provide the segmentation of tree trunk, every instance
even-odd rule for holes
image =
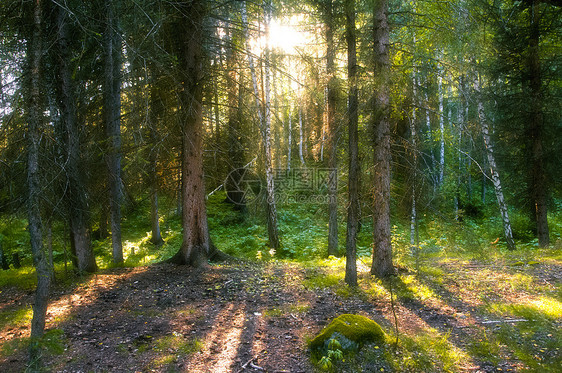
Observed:
[[[438,79],[438,89],[439,111],[439,119],[440,141],[440,147],[439,170],[439,185],[442,185],[444,181],[445,157],[445,140],[444,117],[444,101],[442,84],[443,80],[442,76],[443,72],[441,68],[438,71],[439,74]],[[441,55],[441,53],[438,54]]]
[[[327,148],[329,153],[328,166],[330,174],[328,184],[328,196],[329,200],[328,211],[329,218],[328,237],[328,255],[338,256],[338,222],[337,179],[337,128],[335,115],[336,111],[336,93],[335,58],[336,52],[334,42],[334,19],[333,0],[328,0],[326,4],[325,15],[326,36],[327,44],[327,63],[326,63],[328,82],[327,87],[327,119],[328,135]]]
[[[28,185],[28,228],[34,264],[36,268],[38,281],[33,308],[33,316],[31,324],[31,338],[29,350],[29,370],[33,372],[41,372],[41,350],[39,342],[44,333],[46,313],[48,305],[51,277],[50,268],[48,264],[48,256],[42,241],[42,227],[40,206],[42,190],[39,179],[40,175],[39,154],[42,124],[41,87],[41,61],[43,53],[42,32],[43,25],[42,0],[36,0],[33,15],[33,32],[28,49],[28,55],[30,78],[28,109],[28,131],[27,135],[28,157],[27,181]]]
[[[244,213],[247,211],[246,202],[244,197],[244,193],[239,186],[243,176],[244,156],[244,150],[241,139],[242,131],[241,124],[243,116],[242,109],[242,91],[240,87],[241,82],[238,81],[238,75],[236,67],[237,57],[236,51],[233,40],[233,35],[229,34],[231,30],[227,29],[227,46],[226,65],[227,69],[226,76],[226,80],[228,96],[228,154],[230,163],[229,178],[226,189],[227,195],[227,199],[234,204],[234,208]]]
[[[347,226],[346,235],[346,263],[345,282],[351,286],[357,286],[357,279],[356,248],[358,228],[360,214],[359,193],[359,182],[358,131],[358,100],[357,77],[356,36],[355,11],[355,0],[345,0],[346,30],[347,51],[348,63],[348,83],[349,87],[348,106],[348,129],[349,165],[348,188]]]
[[[302,105],[300,102],[298,108],[299,130],[299,156],[301,164],[301,166],[305,166],[304,153],[304,138],[303,117],[303,110]]]
[[[534,203],[534,214],[536,226],[536,233],[540,247],[546,247],[550,244],[547,210],[547,190],[546,173],[544,167],[544,156],[542,140],[543,136],[544,128],[542,108],[541,85],[542,85],[539,49],[540,33],[540,17],[538,0],[533,0],[530,10],[530,18],[529,57],[528,56],[529,72],[529,80],[531,104],[530,120],[528,122],[528,132],[533,145],[531,147],[532,151],[531,192]]]
[[[70,64],[72,60],[69,52],[68,17],[67,11],[64,7],[56,6],[57,24],[57,84],[57,93],[62,127],[61,142],[66,152],[66,168],[67,183],[65,187],[67,191],[67,201],[69,220],[71,247],[74,265],[79,272],[96,272],[97,266],[91,244],[89,222],[89,208],[87,200],[87,196],[80,165],[81,155],[79,126],[76,111],[76,102]]]
[[[264,152],[265,158],[266,180],[267,186],[266,193],[268,232],[269,246],[274,249],[278,249],[280,246],[278,231],[277,215],[275,197],[275,188],[272,161],[271,138],[271,102],[270,93],[271,89],[270,78],[270,52],[268,40],[266,37],[265,58],[264,56],[265,68],[265,127],[263,131]],[[269,36],[269,25],[271,21],[271,4],[268,0],[264,5],[265,34]]]
[[[257,82],[257,78],[252,55],[248,53],[248,59],[254,90],[256,104],[262,137],[264,149],[266,180],[266,209],[268,229],[268,238],[270,247],[276,249],[280,246],[279,242],[277,222],[277,215],[275,201],[275,192],[271,154],[271,114],[270,91],[270,75],[269,46],[266,44],[265,51],[264,104],[260,104],[260,96]],[[242,10],[242,20],[244,25],[247,47],[249,42],[248,23],[245,3],[243,3]],[[264,4],[264,14],[266,30],[267,35],[271,15],[270,4]]]
[[[390,180],[391,176],[390,163],[391,158],[390,147],[390,82],[389,75],[390,71],[389,64],[389,28],[387,18],[387,0],[375,0],[373,8],[374,66],[375,86],[373,116],[374,150],[374,164],[373,229],[374,243],[371,273],[380,278],[384,278],[394,274],[394,269],[392,261],[392,255],[390,223]]]
[[[149,130],[150,146],[148,159],[150,167],[149,172],[149,178],[151,202],[151,237],[150,241],[157,246],[164,244],[161,234],[159,218],[158,193],[159,186],[158,173],[158,165],[159,141],[157,128],[160,122],[160,118],[163,108],[162,100],[158,93],[158,76],[155,72],[155,68],[153,68],[153,77],[151,87],[150,100],[151,104],[149,113],[150,117]]]
[[[491,138],[489,132],[489,127],[485,116],[483,104],[480,97],[478,97],[478,114],[483,138],[485,146],[493,184],[494,186],[502,220],[507,246],[509,250],[515,250],[516,247],[513,238],[507,205],[505,201],[501,185],[501,183],[495,160]],[[475,78],[474,87],[478,96],[480,93],[478,78]]]
[[[427,92],[425,94],[426,107],[425,111],[426,123],[428,137],[428,141],[430,145],[429,151],[431,160],[431,165],[430,172],[433,189],[434,195],[439,185],[439,180],[438,182],[439,175],[437,172],[437,164],[434,152],[434,144],[433,133],[431,125],[431,120],[429,106],[429,100]]]
[[[106,22],[104,34],[104,76],[105,80],[104,91],[104,116],[108,146],[108,152],[106,158],[108,169],[109,178],[111,230],[113,254],[113,264],[123,264],[123,252],[121,236],[121,203],[122,197],[121,172],[121,135],[120,131],[121,103],[120,93],[121,79],[121,42],[116,18],[111,0],[105,0],[105,6]]]
[[[289,106],[288,113],[288,145],[287,166],[287,170],[289,171],[291,170],[292,156],[292,108],[293,107]]]
[[[417,85],[416,68],[413,71],[413,87],[412,98],[413,102],[412,109],[412,116],[410,122],[410,128],[412,160],[411,203],[410,226],[410,246],[415,256],[417,264],[418,250],[416,243],[417,214],[416,205],[416,193],[417,171],[417,156],[418,152],[417,143],[417,136],[416,125],[417,117],[416,109]],[[415,37],[414,39],[414,46],[415,44]]]
[[[174,7],[176,16],[171,26],[174,33],[175,52],[177,57],[181,75],[182,87],[178,94],[180,99],[181,128],[182,142],[181,167],[182,172],[181,177],[182,215],[183,240],[180,249],[169,261],[173,263],[198,267],[205,266],[208,260],[219,258],[223,255],[212,243],[209,235],[206,211],[203,166],[203,142],[204,130],[202,113],[203,83],[203,50],[202,46],[203,34],[203,26],[206,15],[205,1],[195,0]]]

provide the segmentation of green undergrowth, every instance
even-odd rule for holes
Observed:
[[[67,346],[67,339],[62,329],[51,329],[46,331],[39,341],[38,345],[44,355],[48,356],[59,355],[63,354]],[[0,348],[0,358],[7,358],[19,353],[25,353],[29,347],[30,339],[29,337],[21,337],[19,338],[15,338],[2,344]]]

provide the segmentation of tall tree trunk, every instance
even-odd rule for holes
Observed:
[[[268,232],[269,246],[274,249],[278,249],[280,246],[278,231],[277,215],[275,197],[275,188],[272,161],[271,138],[271,120],[272,116],[271,109],[271,100],[270,95],[271,87],[270,78],[271,74],[270,69],[270,64],[269,31],[269,25],[271,21],[271,15],[272,11],[270,1],[266,1],[264,5],[264,15],[266,42],[264,62],[265,62],[265,80],[264,84],[265,96],[265,127],[263,131],[263,136],[266,177],[266,193]]]
[[[105,0],[105,8],[106,20],[104,35],[104,73],[105,77],[104,94],[104,111],[106,131],[108,139],[108,151],[106,160],[108,167],[110,199],[110,213],[113,256],[113,263],[118,264],[123,263],[123,252],[121,236],[121,202],[122,198],[121,163],[121,133],[120,129],[121,105],[120,89],[121,85],[121,43],[116,16],[114,12],[112,0]]]
[[[418,251],[416,243],[417,214],[416,205],[416,193],[417,171],[417,156],[418,152],[417,143],[417,136],[416,125],[417,117],[416,108],[417,86],[417,79],[416,75],[417,71],[414,67],[413,74],[413,87],[412,98],[413,102],[412,109],[412,116],[410,122],[410,128],[412,159],[412,177],[411,200],[410,229],[410,246],[414,253],[417,260],[418,257]],[[415,37],[414,39],[414,45],[415,43]]]
[[[504,232],[508,249],[513,250],[516,248],[513,237],[507,206],[504,197],[500,179],[496,164],[487,120],[485,116],[484,107],[480,95],[480,87],[477,77],[474,82],[474,87],[477,95],[478,105],[477,109],[483,138],[485,146],[493,184],[495,189],[497,199],[503,224]]]
[[[534,202],[534,214],[536,226],[536,233],[540,247],[546,247],[550,244],[547,210],[547,188],[546,175],[544,167],[544,156],[542,140],[543,136],[544,128],[542,108],[541,85],[542,85],[539,49],[540,33],[540,27],[539,0],[533,0],[530,10],[530,19],[529,55],[528,59],[529,71],[529,83],[531,95],[531,113],[528,123],[528,131],[532,144],[532,160],[531,183],[532,199]]]
[[[327,49],[327,63],[326,63],[328,82],[327,87],[327,119],[328,135],[327,148],[329,152],[328,168],[330,169],[330,175],[328,185],[328,196],[329,200],[328,211],[329,218],[328,237],[328,255],[338,255],[338,222],[337,179],[337,128],[335,115],[336,111],[336,88],[335,63],[335,56],[336,52],[334,42],[334,19],[333,0],[327,0],[325,12],[325,18]]]
[[[274,183],[271,154],[271,113],[270,90],[270,75],[269,46],[266,45],[265,52],[264,101],[263,106],[261,103],[254,63],[252,55],[248,53],[248,59],[254,90],[254,92],[264,149],[265,166],[266,176],[266,208],[268,231],[269,247],[276,249],[280,246],[279,242],[277,222],[277,215],[275,202]],[[246,43],[249,43],[248,23],[245,3],[242,4],[242,19],[245,29]],[[266,36],[268,32],[269,22],[271,18],[271,4],[268,3],[264,5],[264,14],[266,30]]]
[[[67,9],[56,5],[57,27],[57,91],[62,128],[61,141],[66,152],[66,167],[67,184],[66,184],[71,246],[75,266],[79,272],[93,272],[97,270],[93,249],[91,245],[89,223],[89,209],[86,191],[83,180],[83,174],[80,169],[81,152],[80,147],[80,133],[76,110],[75,94],[71,74],[71,68],[70,64],[72,60],[69,52],[68,17]]]
[[[303,117],[303,110],[302,105],[300,102],[298,105],[299,132],[299,156],[301,164],[301,166],[305,166],[304,153],[304,138]]]
[[[289,106],[288,113],[288,143],[287,164],[287,170],[289,171],[291,170],[292,156],[292,108],[293,107]]]
[[[429,99],[426,91],[425,96],[426,105],[425,114],[426,124],[428,137],[428,141],[430,145],[430,147],[431,169],[430,173],[433,189],[434,195],[439,185],[439,180],[438,182],[439,175],[437,172],[437,164],[434,152],[434,144],[433,133],[431,125],[431,120],[429,106]]]
[[[160,118],[163,108],[162,100],[159,94],[158,87],[158,83],[159,76],[155,72],[155,68],[153,68],[151,89],[150,93],[149,132],[150,146],[148,160],[149,158],[149,178],[151,202],[151,237],[150,241],[155,245],[160,245],[164,243],[161,234],[159,216],[158,193],[159,186],[158,169],[159,139],[157,128],[160,122]]]
[[[203,26],[206,15],[206,2],[202,0],[195,0],[173,7],[175,16],[171,29],[174,33],[175,52],[180,70],[182,85],[179,93],[180,103],[182,147],[181,160],[181,183],[183,239],[180,249],[169,261],[173,263],[198,267],[205,266],[209,259],[222,259],[222,254],[212,243],[209,235],[206,211],[203,165],[203,143],[204,129],[202,112],[203,82]]]
[[[226,81],[228,96],[228,153],[231,170],[230,169],[228,184],[232,183],[232,187],[227,187],[227,199],[235,204],[233,207],[244,213],[247,211],[244,193],[239,186],[243,176],[244,156],[244,151],[241,139],[242,130],[241,126],[242,116],[242,92],[236,68],[237,56],[233,37],[230,33],[231,31],[227,29],[227,46],[226,65],[227,69],[226,74]]]
[[[439,173],[439,186],[444,182],[445,156],[445,145],[444,112],[443,82],[442,74],[443,74],[442,68],[439,68],[438,85],[439,117],[440,143]],[[442,52],[438,54],[441,56]]]
[[[387,18],[387,0],[375,0],[373,8],[374,68],[375,84],[373,116],[374,150],[374,170],[373,233],[374,243],[371,273],[380,278],[385,278],[395,273],[392,261],[392,255],[390,223],[390,181],[391,175],[390,162],[391,158],[390,147],[390,81],[389,76],[390,72],[389,59],[389,28]]]
[[[358,132],[358,100],[357,77],[356,35],[355,12],[355,0],[346,0],[345,5],[347,53],[349,94],[348,99],[348,129],[349,165],[348,188],[347,224],[346,237],[346,263],[345,282],[351,286],[357,286],[357,279],[356,248],[358,228],[360,215],[359,192],[359,181]]]
[[[33,18],[33,31],[28,49],[28,56],[30,76],[28,118],[28,131],[27,135],[28,155],[27,181],[28,185],[28,228],[34,264],[36,268],[38,281],[33,308],[33,316],[31,324],[31,340],[29,350],[29,370],[33,372],[41,372],[41,352],[39,341],[44,333],[46,313],[48,305],[51,277],[50,268],[48,264],[48,256],[42,241],[42,227],[40,206],[41,196],[39,154],[42,124],[41,85],[41,61],[43,53],[42,33],[43,23],[42,0],[36,0],[34,5]]]

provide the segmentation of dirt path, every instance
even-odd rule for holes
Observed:
[[[331,320],[342,313],[355,313],[367,316],[377,321],[392,335],[394,319],[390,299],[386,296],[373,296],[367,287],[353,294],[339,292],[343,287],[320,286],[316,288],[304,285],[311,279],[329,278],[330,273],[321,268],[306,268],[301,265],[282,263],[248,263],[212,267],[202,270],[168,265],[108,270],[92,276],[72,289],[55,289],[49,311],[47,328],[63,330],[65,350],[60,354],[47,357],[48,370],[59,372],[211,372],[215,373],[246,372],[314,372],[305,342]],[[442,267],[446,277],[438,281],[427,279],[424,283],[433,296],[425,298],[419,294],[409,296],[407,284],[397,284],[396,312],[401,333],[412,334],[429,330],[449,335],[450,347],[467,350],[467,341],[475,340],[486,328],[493,327],[477,309],[480,305],[474,296],[481,290],[468,288],[475,270],[488,270],[457,263],[448,263]],[[486,372],[500,368],[504,371],[518,371],[521,365],[507,354],[502,364],[494,366],[471,358],[458,365],[456,370]],[[12,290],[3,290],[0,311],[32,303],[32,294]],[[16,372],[24,370],[25,354],[19,353],[0,361],[1,371]],[[28,335],[28,327],[8,328],[0,331],[0,343]],[[520,293],[507,287],[493,289],[490,294],[505,298],[515,297]],[[553,271],[537,271],[537,281],[543,281],[542,274],[553,280]],[[377,371],[388,366],[374,364],[368,368]]]

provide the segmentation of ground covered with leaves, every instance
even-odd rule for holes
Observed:
[[[43,342],[46,371],[68,372],[315,372],[323,370],[345,372],[440,372],[490,372],[513,371],[557,372],[562,364],[561,344],[562,338],[562,261],[554,253],[537,260],[525,256],[475,260],[443,256],[427,257],[417,264],[418,270],[401,268],[398,276],[387,282],[381,282],[369,276],[367,266],[360,260],[360,289],[351,289],[343,283],[344,260],[335,258],[310,262],[252,261],[212,266],[200,270],[165,264],[104,270],[91,276],[58,283],[53,292],[48,314],[47,333]],[[33,292],[24,286],[5,284],[0,292],[0,365],[5,372],[25,371],[27,340]],[[307,342],[338,315],[351,313],[367,316],[380,324],[387,335],[387,342],[367,344],[359,350],[336,357],[327,365],[322,353],[311,354]]]

